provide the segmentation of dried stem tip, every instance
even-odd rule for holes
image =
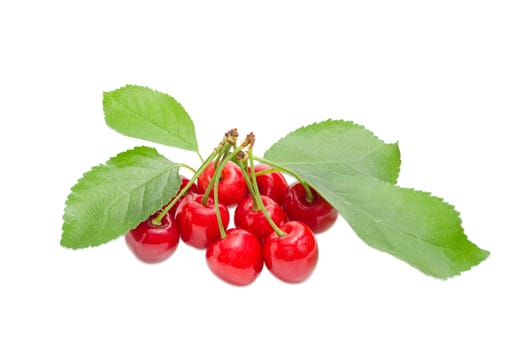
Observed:
[[[248,146],[253,146],[255,141],[255,136],[252,132],[248,134],[245,139],[241,145],[241,148],[244,148]]]
[[[240,151],[236,154],[236,159],[240,161],[243,161],[247,160],[248,156],[248,154],[246,152]]]
[[[228,144],[235,146],[239,135],[239,134],[236,128],[232,128],[234,129],[229,130],[225,135],[226,140]]]

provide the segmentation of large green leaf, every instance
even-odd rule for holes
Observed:
[[[128,85],[119,89],[109,92],[105,92],[103,96],[103,105],[106,123],[112,128],[122,134],[158,143],[193,151],[199,151],[193,123],[190,117],[181,105],[172,97],[166,94],[144,87]]]
[[[170,161],[158,153],[155,149],[146,147],[138,147],[119,154],[103,165],[96,166],[86,173],[72,189],[67,199],[64,217],[61,245],[71,248],[83,248],[103,244],[126,233],[158,210],[174,196],[180,186],[179,165]]]
[[[390,253],[429,275],[440,278],[452,277],[478,264],[488,256],[488,252],[479,248],[466,237],[459,214],[453,206],[428,193],[400,187],[386,183],[371,177],[347,175],[315,173],[311,174],[306,173],[301,175],[325,198],[341,213],[361,239],[374,248]]]
[[[374,248],[392,254],[429,275],[440,278],[448,278],[469,269],[486,258],[490,254],[469,241],[463,230],[459,214],[453,207],[442,200],[427,193],[399,187],[383,180],[389,181],[395,178],[395,156],[390,152],[382,151],[383,147],[374,148],[370,133],[362,132],[363,137],[353,134],[354,141],[342,142],[348,138],[345,134],[338,132],[336,124],[347,126],[347,123],[327,122],[308,127],[311,132],[306,133],[307,128],[302,128],[279,141],[266,152],[264,158],[296,172],[338,210],[361,239]],[[323,147],[316,147],[321,136]],[[352,158],[356,160],[356,166],[350,166]],[[375,161],[366,163],[367,158]],[[348,155],[351,151],[355,156]]]
[[[305,170],[317,167],[325,172],[329,172],[352,175],[363,175],[372,176],[391,183],[395,183],[399,174],[400,162],[400,152],[397,144],[387,144],[380,140],[370,131],[359,125],[352,122],[340,120],[329,120],[297,129],[281,139],[269,148],[264,157],[269,160],[280,163],[291,169]]]

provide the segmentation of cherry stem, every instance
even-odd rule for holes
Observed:
[[[253,200],[253,209],[256,211],[260,210],[260,206],[258,202],[258,196],[252,194],[255,194],[255,189],[251,181],[250,175],[247,171],[246,165],[243,163],[246,163],[246,159],[245,161],[238,160],[237,163],[240,168],[250,194]]]
[[[217,167],[222,163],[221,158],[223,153],[225,152],[224,149],[219,150],[219,151],[214,159],[213,169],[214,169],[213,177],[211,179],[204,193],[204,195],[201,201],[202,205],[206,206],[209,197],[211,192],[213,189],[216,179],[217,179],[216,174]]]
[[[214,176],[216,174],[216,170],[215,168],[215,173],[213,173],[213,178],[211,180],[207,186],[207,187],[205,190],[204,195],[202,198],[202,205],[207,205],[207,201],[211,192],[213,189],[216,177],[217,176]],[[213,169],[216,165],[216,159],[213,166]]]
[[[195,172],[195,173],[188,183],[186,185],[161,212],[159,215],[154,218],[151,222],[154,225],[160,226],[162,224],[162,220],[166,214],[188,191],[189,189],[197,179],[200,175],[207,167],[210,163],[218,154],[221,150],[215,149],[211,154]]]
[[[254,156],[254,159],[262,163],[269,165],[278,169],[281,171],[286,173],[294,177],[299,182],[300,182],[305,190],[306,194],[306,200],[310,203],[314,201],[314,195],[311,190],[310,186],[303,180],[299,174],[292,170],[284,167],[274,162],[264,159],[260,157]]]
[[[224,228],[223,222],[219,208],[218,187],[218,182],[216,182],[214,188],[214,205],[217,222],[219,228],[221,240],[226,238],[225,226]]]
[[[222,149],[219,155],[215,160],[214,162],[215,164],[215,170],[220,163],[228,154],[230,149],[230,145],[229,144],[225,144]]]
[[[219,208],[219,203],[218,190],[219,182],[218,180],[214,182],[213,195],[215,212],[220,233],[221,239],[226,239],[226,234],[225,229]],[[226,163],[240,150],[238,150],[226,156],[220,163],[218,167],[213,176],[213,179],[218,178],[219,179],[224,168]]]
[[[203,205],[207,205],[207,202],[216,180],[220,178],[215,176],[214,175],[216,172],[216,168],[220,166],[220,163],[226,163],[225,159],[229,156],[229,152],[231,145],[235,145],[238,137],[238,133],[237,129],[232,129],[226,132],[222,140],[216,149],[217,153],[216,158],[214,165],[214,169],[215,171],[211,180],[210,181],[201,202]],[[230,154],[233,154],[229,159],[236,154],[239,150]],[[224,161],[221,160],[224,159]]]
[[[260,208],[264,216],[278,236],[278,237],[282,237],[288,235],[282,231],[272,219],[267,210],[263,202],[259,193],[259,189],[257,183],[256,175],[254,167],[254,158],[252,152],[252,145],[248,148],[248,153],[251,171],[252,184],[254,188],[253,194],[252,192],[251,195],[256,198]]]

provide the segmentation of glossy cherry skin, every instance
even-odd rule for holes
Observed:
[[[234,215],[234,220],[236,227],[244,229],[254,234],[262,242],[266,235],[270,234],[273,230],[271,226],[266,219],[261,210],[255,210],[253,198],[251,196],[247,196],[238,203]],[[279,204],[269,197],[265,196],[261,196],[261,200],[266,208],[268,213],[274,222],[279,226],[287,222],[287,216],[286,214]]]
[[[290,221],[279,228],[288,235],[280,237],[274,232],[268,235],[265,239],[263,247],[263,255],[265,264],[272,274],[285,282],[296,283],[304,281],[311,275],[315,268],[318,260],[318,248],[316,239],[311,229],[305,223],[294,221]]]
[[[203,195],[197,194],[186,196],[181,202],[177,210],[176,220],[181,239],[187,244],[200,249],[206,248],[210,244],[220,238],[220,233],[217,221],[216,213],[213,199],[208,198],[207,205],[202,204]],[[219,209],[225,229],[229,223],[230,218],[228,209],[224,204],[219,204]]]
[[[212,243],[206,250],[206,261],[211,271],[222,280],[235,285],[242,286],[252,283],[259,275],[263,267],[263,261],[262,248],[260,243],[256,236],[246,230],[233,228],[226,231],[227,236],[224,238]]]
[[[271,198],[278,203],[281,204],[281,199],[284,194],[288,188],[288,184],[285,178],[281,172],[274,172],[261,175],[256,177],[260,194],[267,196]],[[271,169],[271,167],[267,165],[263,164],[259,164],[254,167],[256,173],[265,170]]]
[[[182,175],[181,176],[181,184],[178,191],[174,198],[186,187],[190,180],[186,177]],[[193,183],[189,188],[186,193],[182,198],[189,194],[194,194],[198,193],[198,189],[196,183]],[[174,219],[176,215],[176,211],[182,199],[179,199],[173,206],[170,210],[170,215],[171,213]]]
[[[223,168],[218,187],[218,198],[221,203],[225,205],[230,206],[237,204],[247,193],[247,186],[240,169],[235,163],[227,162]],[[198,178],[198,187],[199,193],[204,193],[209,185],[210,182],[215,173],[214,162],[211,162],[206,169],[202,172]],[[213,196],[214,191],[211,190],[211,199]]]
[[[149,263],[155,263],[160,262],[166,259],[174,253],[178,246],[179,240],[179,232],[170,214],[166,213],[162,220],[161,225],[154,225],[151,220],[158,214],[156,214],[140,224],[135,228],[131,230],[125,235],[125,239],[130,249],[141,261]]]
[[[309,202],[306,197],[306,192],[302,184],[297,181],[289,186],[282,198],[283,207],[289,219],[289,220],[300,221],[308,225],[314,233],[320,233],[325,231],[330,227],[331,227],[338,217],[338,211],[334,208],[322,197],[318,194],[315,190],[311,189],[312,193],[314,197],[312,202]]]

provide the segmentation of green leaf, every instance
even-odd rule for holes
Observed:
[[[359,237],[372,247],[391,254],[414,266],[424,273],[442,279],[454,276],[478,264],[488,256],[488,252],[479,248],[467,239],[458,213],[453,206],[428,193],[395,186],[370,177],[358,176],[342,176],[338,174],[313,173],[301,175],[325,198],[335,207],[348,222]]]
[[[99,245],[110,241],[126,233],[157,211],[175,195],[180,186],[179,165],[170,161],[158,153],[155,149],[147,147],[138,147],[119,154],[103,165],[96,166],[86,173],[72,189],[67,199],[63,220],[61,245],[70,248],[82,248]]]
[[[451,205],[427,193],[399,187],[388,182],[394,182],[398,173],[399,158],[397,145],[385,145],[368,131],[351,123],[338,121],[327,121],[297,130],[279,141],[266,152],[264,158],[296,172],[340,212],[360,238],[372,247],[391,254],[415,267],[424,273],[442,279],[457,275],[484,260],[490,254],[469,241],[463,230],[459,214]]]
[[[119,89],[103,93],[103,105],[106,123],[115,130],[124,135],[192,151],[199,151],[193,123],[190,117],[184,109],[175,99],[168,95],[145,87],[128,85]]]
[[[310,170],[316,167],[321,168],[323,171],[351,175],[365,175],[372,176],[391,183],[395,183],[399,174],[400,162],[400,152],[397,144],[387,144],[380,140],[370,131],[361,126],[348,121],[338,120],[329,120],[303,127],[292,132],[273,145],[265,154],[264,158],[276,162],[280,162],[289,169],[300,171]]]

